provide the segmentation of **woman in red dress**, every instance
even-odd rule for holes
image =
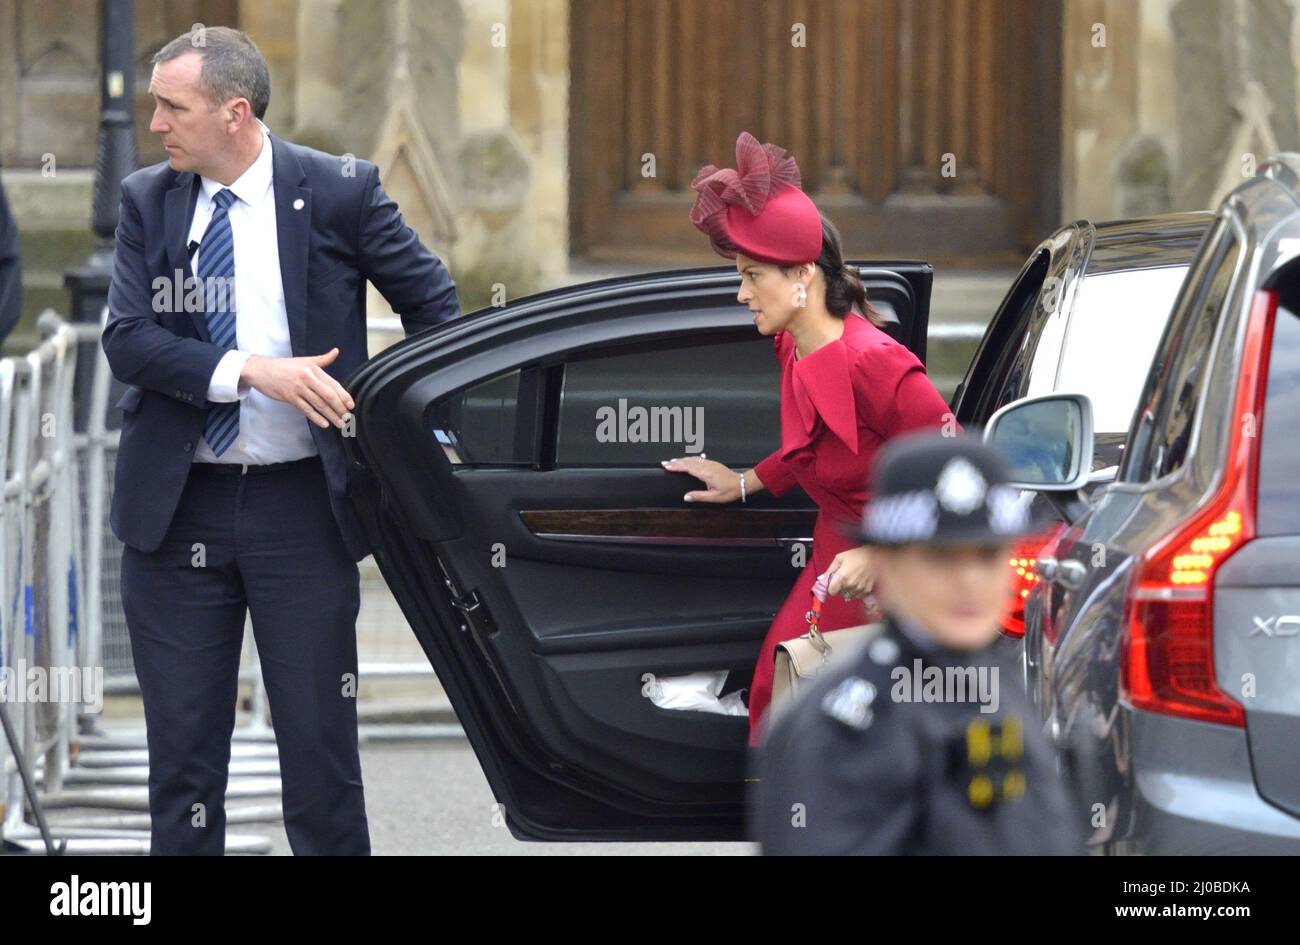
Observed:
[[[742,500],[765,489],[778,497],[799,484],[818,507],[812,554],[767,633],[759,655],[749,693],[750,744],[755,744],[770,700],[776,644],[804,634],[813,583],[820,574],[830,571],[829,593],[819,623],[823,631],[859,624],[867,617],[863,601],[874,585],[868,549],[845,536],[841,523],[858,523],[868,497],[869,466],[884,442],[908,430],[931,427],[955,436],[960,429],[916,356],[880,329],[857,273],[844,265],[838,233],[802,190],[798,167],[782,148],[742,133],[737,142],[737,169],[702,168],[692,184],[698,195],[690,217],[720,255],[735,259],[742,283],[736,300],[749,308],[759,333],[774,337],[776,357],[781,366],[781,445],[753,468],[738,472],[701,454],[664,461],[664,469],[695,475],[707,488],[686,493],[685,501],[722,503]]]

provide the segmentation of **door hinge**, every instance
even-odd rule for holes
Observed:
[[[491,617],[477,590],[471,591],[467,596],[459,594],[457,590],[453,585],[450,589],[452,603],[461,616],[460,631],[465,632],[473,631],[480,636],[486,636],[496,630]]]
[[[497,629],[486,605],[475,588],[466,595],[452,578],[440,556],[434,555],[435,559],[441,572],[450,602],[457,614],[459,630],[471,639],[495,680],[511,711],[520,716],[518,708],[488,647],[488,639]]]
[[[481,638],[496,629],[487,608],[476,589],[466,595],[451,577],[441,558],[436,558],[452,606],[457,611],[460,631],[467,634],[472,632]]]

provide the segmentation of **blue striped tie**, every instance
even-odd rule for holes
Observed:
[[[234,271],[233,236],[227,210],[236,198],[230,189],[221,189],[213,198],[214,208],[212,217],[201,242],[196,275],[203,287],[205,315],[210,342],[228,350],[236,346],[236,310],[234,294]],[[204,426],[204,436],[216,457],[222,455],[238,436],[240,402],[212,403],[207,410]]]

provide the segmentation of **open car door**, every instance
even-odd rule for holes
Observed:
[[[728,672],[726,691],[747,687],[766,631],[810,552],[815,507],[800,490],[725,506],[684,503],[682,495],[700,485],[693,477],[663,471],[660,460],[700,451],[737,469],[751,466],[779,445],[779,371],[771,339],[758,334],[736,296],[740,279],[730,266],[613,279],[556,290],[462,318],[407,339],[362,366],[348,384],[356,402],[355,436],[345,437],[351,499],[372,541],[377,562],[443,685],[515,837],[542,840],[742,840],[747,721],[744,716],[661,708],[647,696],[658,679],[706,671]],[[894,322],[889,331],[924,359],[932,269],[924,262],[858,263],[872,303]]]

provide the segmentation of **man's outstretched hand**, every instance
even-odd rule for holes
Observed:
[[[247,358],[242,368],[239,381],[267,396],[294,406],[316,425],[326,428],[331,424],[342,429],[347,415],[354,407],[354,402],[342,385],[322,369],[337,358],[340,350],[336,347],[324,354],[315,356],[282,358],[252,355]]]

